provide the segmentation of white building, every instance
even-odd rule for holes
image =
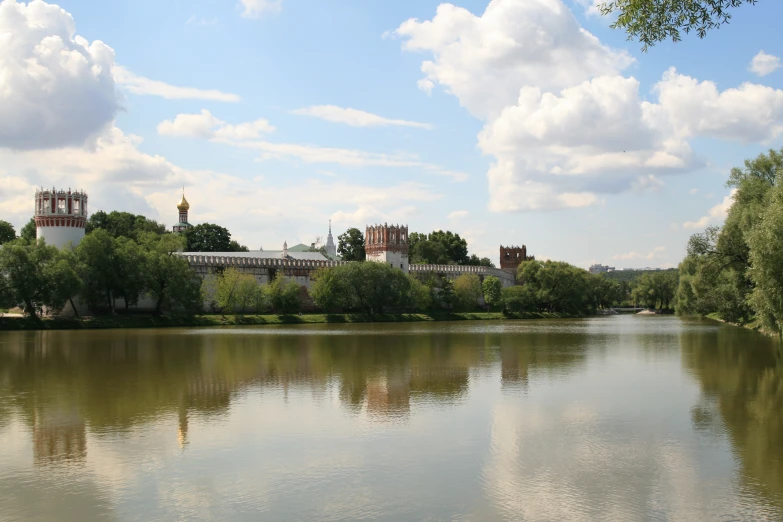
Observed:
[[[69,244],[76,247],[84,236],[87,216],[87,194],[82,191],[61,190],[40,188],[35,191],[35,208],[36,238],[45,240],[46,244],[62,248]]]

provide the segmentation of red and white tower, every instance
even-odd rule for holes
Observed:
[[[385,224],[381,225],[367,226],[365,236],[365,248],[366,256],[368,261],[380,262],[386,263],[393,267],[402,269],[406,274],[409,269],[409,259],[408,226],[390,225]]]
[[[85,234],[85,227],[87,216],[87,203],[88,197],[86,193],[82,191],[61,190],[40,188],[35,191],[35,213],[34,217],[37,231],[36,238],[45,240],[46,244],[61,248],[69,244],[77,246]]]

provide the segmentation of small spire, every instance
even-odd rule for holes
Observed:
[[[331,234],[331,219],[329,219],[329,234]]]

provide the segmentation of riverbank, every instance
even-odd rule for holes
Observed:
[[[479,321],[508,319],[513,320],[536,319],[569,318],[574,316],[549,313],[525,313],[506,315],[500,312],[471,312],[459,313],[437,312],[433,313],[401,314],[385,314],[370,316],[362,314],[314,314],[292,315],[250,315],[240,316],[202,315],[191,317],[179,317],[143,315],[121,315],[78,318],[47,318],[43,319],[0,317],[0,330],[54,330],[152,328],[181,327],[202,327],[293,324],[361,323],[451,321]]]

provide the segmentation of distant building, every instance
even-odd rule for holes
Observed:
[[[327,254],[330,258],[336,258],[337,254],[337,249],[332,235],[331,226],[331,220],[329,220],[329,232],[327,238],[325,249]]]
[[[35,209],[36,239],[43,239],[47,244],[61,248],[69,244],[76,246],[84,236],[87,217],[87,194],[82,191],[61,190],[40,188],[35,191]]]
[[[592,274],[613,272],[617,269],[615,267],[605,266],[607,265],[594,264],[587,270]]]

